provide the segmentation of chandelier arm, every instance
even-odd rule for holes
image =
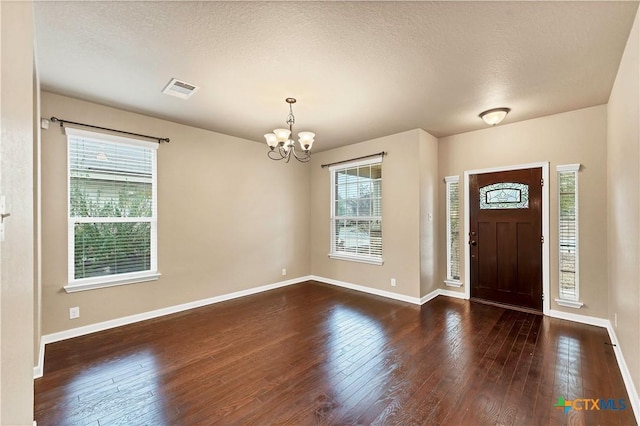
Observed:
[[[284,147],[285,146],[279,146],[278,149],[279,153],[282,158],[286,158],[288,156],[288,152],[287,151]]]
[[[299,156],[296,152],[294,148],[292,148],[293,154],[296,159],[301,162],[306,162],[310,161],[310,152],[308,151],[302,151],[306,154]]]
[[[273,150],[269,150],[267,153],[268,157],[273,160],[280,161],[278,160],[282,160],[285,158],[282,154],[277,151]]]
[[[285,149],[284,146],[279,146],[279,153],[283,160],[284,159],[285,159],[285,163],[287,163],[290,161],[292,148],[289,148],[289,150]]]

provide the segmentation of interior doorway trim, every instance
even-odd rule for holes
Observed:
[[[550,192],[549,169],[549,162],[540,162],[538,163],[533,163],[509,166],[470,170],[464,172],[464,243],[464,263],[465,279],[466,283],[465,288],[465,298],[469,300],[471,296],[470,273],[470,250],[466,236],[470,227],[469,194],[469,175],[535,168],[542,168],[542,176],[544,183],[542,190],[542,231],[544,239],[542,247],[542,260],[543,310],[543,315],[549,315],[550,307],[550,247],[549,224],[549,205],[550,201],[549,196]]]

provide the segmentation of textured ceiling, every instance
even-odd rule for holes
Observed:
[[[264,133],[283,126],[288,110],[285,97],[297,97],[295,132],[307,130],[316,132],[315,152],[420,127],[438,137],[486,127],[477,114],[486,109],[506,106],[512,109],[505,123],[606,103],[639,4],[635,2],[155,2],[73,2],[35,1],[37,62],[43,89],[260,142]],[[165,95],[160,92],[173,77],[202,87],[188,101]]]

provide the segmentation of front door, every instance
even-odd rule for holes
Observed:
[[[470,226],[468,240],[470,247],[470,282],[472,298],[542,311],[542,168],[534,168],[469,175]]]

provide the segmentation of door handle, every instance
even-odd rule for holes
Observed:
[[[476,246],[477,244],[478,243],[474,240],[470,240],[469,243],[471,246]]]

